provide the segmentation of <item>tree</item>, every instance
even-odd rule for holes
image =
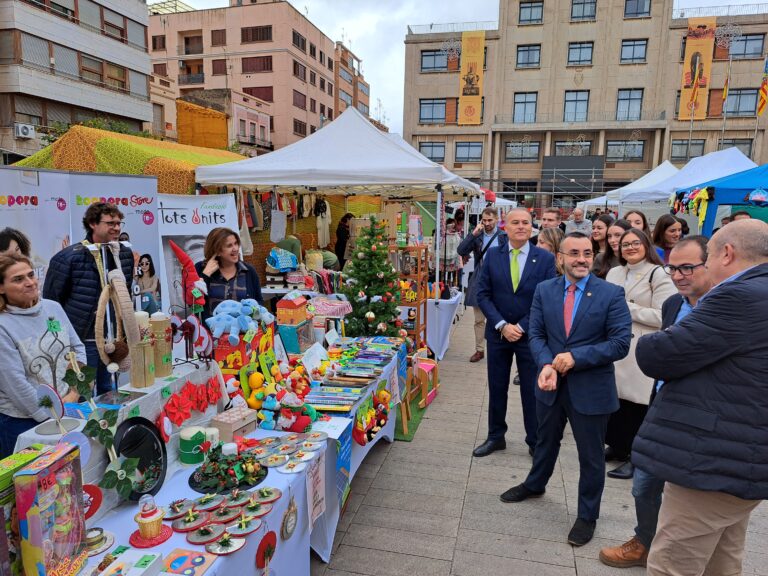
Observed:
[[[396,336],[400,325],[398,304],[400,297],[398,276],[390,261],[385,228],[371,217],[371,225],[363,229],[361,235],[357,240],[351,261],[345,268],[345,281],[341,292],[346,295],[354,310],[345,317],[345,332],[347,336],[368,336],[377,335]]]

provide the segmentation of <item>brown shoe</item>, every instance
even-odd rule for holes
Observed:
[[[600,551],[599,556],[600,561],[604,564],[612,567],[623,568],[638,566],[646,566],[648,554],[648,550],[635,536],[627,542],[619,546],[604,548]]]
[[[483,359],[484,357],[484,351],[477,351],[471,356],[469,361],[473,363],[477,362]]]

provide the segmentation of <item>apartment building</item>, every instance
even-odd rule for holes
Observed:
[[[336,44],[288,2],[278,1],[254,3],[231,0],[229,7],[203,10],[194,10],[180,2],[172,0],[149,5],[149,31],[154,75],[176,81],[180,97],[196,90],[227,89],[248,95],[271,104],[272,125],[267,139],[276,148],[290,144],[310,134],[337,115]]]
[[[758,5],[676,10],[670,0],[500,0],[498,22],[410,26],[406,36],[404,138],[430,158],[490,189],[533,206],[554,204],[570,207],[578,200],[627,184],[667,159],[681,166],[689,159],[727,146],[737,146],[759,163],[768,161],[763,118],[756,131],[757,91],[761,82],[768,17]],[[717,26],[738,25],[739,29],[729,48],[712,44],[712,62],[705,118],[692,123],[678,119],[688,17],[715,16]],[[463,126],[458,120],[462,33],[485,30],[485,51],[481,123]],[[730,56],[732,67],[727,100],[723,103],[723,91]],[[723,132],[723,108],[727,111],[727,125]]]
[[[149,84],[150,62],[147,46],[148,15],[145,0],[6,0],[0,4],[0,163],[11,163],[36,152],[45,145],[40,136],[54,123],[72,124],[98,117],[112,118],[126,123],[129,128],[140,131],[152,121],[152,107],[149,100]]]
[[[336,42],[335,53],[336,66],[334,79],[337,87],[336,94],[335,106],[339,113],[343,112],[347,107],[355,107],[366,116],[370,118],[370,87],[363,77],[362,68],[362,61],[347,47],[341,42]]]

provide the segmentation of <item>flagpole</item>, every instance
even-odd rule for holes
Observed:
[[[722,98],[722,103],[723,123],[721,132],[720,149],[723,145],[725,134],[727,118],[727,93],[730,88],[730,80],[732,60],[732,55],[729,48],[729,58],[726,81],[725,86],[724,92]]]
[[[722,106],[723,122],[721,133],[720,148],[724,140],[727,120],[727,94],[730,88],[730,80],[732,64],[732,56],[731,47],[734,41],[742,38],[741,26],[732,23],[728,23],[717,27],[715,33],[715,42],[717,47],[728,49],[729,53],[727,75],[722,96],[723,108]]]
[[[692,137],[693,125],[696,105],[696,101],[692,101],[689,106],[690,110],[690,118],[689,135],[687,148],[686,161],[690,160],[690,153]]]
[[[759,114],[756,114],[755,126],[754,131],[751,149],[750,159],[754,161],[755,151],[757,143],[757,138],[759,119]]]

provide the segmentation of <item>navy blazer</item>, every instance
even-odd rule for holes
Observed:
[[[509,242],[501,246],[493,246],[486,253],[478,282],[477,295],[477,302],[487,320],[485,335],[487,339],[500,337],[495,327],[502,320],[512,324],[518,324],[527,335],[529,329],[529,315],[534,293],[538,284],[557,275],[554,257],[551,253],[530,244],[529,251],[517,291],[513,291],[510,268],[510,253]]]
[[[561,277],[541,283],[536,290],[531,308],[529,331],[529,345],[540,372],[544,365],[551,364],[555,356],[562,352],[570,352],[575,362],[574,367],[566,374],[571,401],[576,411],[586,415],[610,414],[619,408],[613,363],[627,356],[630,347],[632,319],[626,302],[623,288],[591,275],[581,299],[568,337],[566,337],[563,311],[565,280]],[[536,390],[537,399],[550,406],[554,403],[557,392],[542,391],[537,385]]]

